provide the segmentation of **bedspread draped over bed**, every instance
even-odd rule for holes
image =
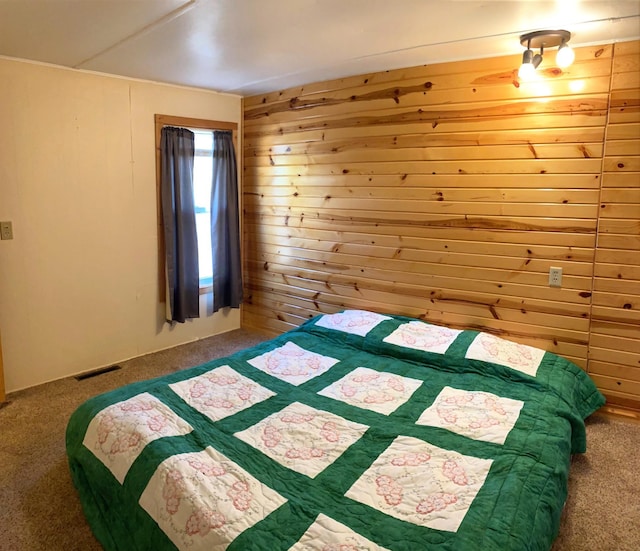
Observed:
[[[403,317],[350,310],[336,314],[319,316],[273,340],[207,364],[150,381],[133,384],[89,400],[74,413],[67,428],[67,450],[72,476],[91,527],[106,550],[323,550],[548,550],[556,534],[566,494],[570,454],[586,451],[584,419],[605,402],[583,370],[554,354],[473,331],[458,331]]]

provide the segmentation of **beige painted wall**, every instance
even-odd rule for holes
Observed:
[[[172,327],[163,322],[163,306],[158,303],[155,171],[154,113],[237,122],[241,121],[241,98],[237,96],[81,72],[0,57],[0,219],[13,221],[14,241],[0,241],[0,327],[2,332],[6,389],[12,391],[106,365],[136,356],[240,327],[239,311],[206,315],[205,297],[201,298],[202,318]]]

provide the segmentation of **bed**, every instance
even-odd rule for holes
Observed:
[[[90,399],[75,411],[68,424],[66,445],[71,474],[89,524],[105,550],[320,550],[324,551],[509,550],[549,550],[556,535],[566,495],[570,456],[586,450],[585,418],[606,402],[583,370],[557,355],[481,332],[452,329],[401,316],[348,309],[335,314],[320,315],[281,336],[228,357],[150,381],[136,383]]]

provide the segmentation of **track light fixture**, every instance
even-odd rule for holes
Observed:
[[[542,61],[545,48],[559,46],[558,52],[556,56],[556,63],[563,68],[567,67],[574,61],[574,53],[567,43],[571,37],[571,33],[565,30],[542,30],[528,33],[520,36],[520,43],[527,48],[523,54],[522,64],[518,72],[519,77],[523,80],[530,80],[535,75],[535,71]],[[539,49],[539,53],[534,54],[532,48]]]

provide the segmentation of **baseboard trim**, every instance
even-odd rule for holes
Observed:
[[[609,393],[603,390],[602,392],[606,399],[606,405],[611,406],[620,407],[625,409],[634,410],[640,412],[640,400],[633,398],[629,398],[620,396],[616,394]]]
[[[636,403],[636,407],[629,407],[608,402],[597,411],[600,413],[614,417],[640,423],[640,403]]]

